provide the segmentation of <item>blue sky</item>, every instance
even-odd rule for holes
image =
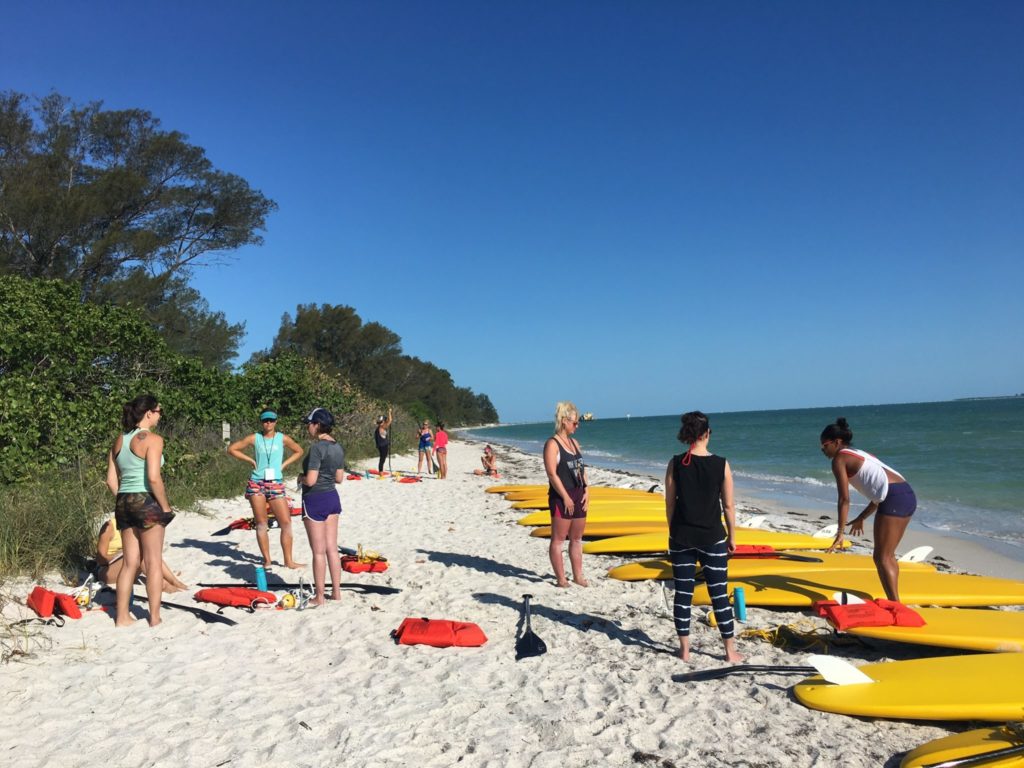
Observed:
[[[1017,2],[596,2],[4,3],[4,43],[0,50],[0,88],[146,109],[205,149],[216,167],[239,174],[278,203],[261,246],[237,251],[221,264],[196,271],[194,282],[214,308],[248,328],[241,360],[270,344],[283,315],[302,303],[347,304],[402,336],[404,350],[449,370],[457,383],[489,395],[505,421],[546,419],[560,398],[603,416],[919,401],[1024,392],[1024,45],[1024,4]]]

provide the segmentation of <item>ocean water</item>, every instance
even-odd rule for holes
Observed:
[[[820,450],[820,430],[840,416],[846,417],[854,433],[853,445],[873,454],[905,475],[920,499],[915,524],[996,540],[1024,552],[1024,397],[929,403],[841,407],[709,414],[712,432],[710,451],[728,457],[736,480],[738,496],[769,498],[794,508],[813,508],[834,516],[836,491],[829,463]],[[580,423],[577,435],[589,464],[663,477],[669,457],[686,449],[677,439],[679,414],[668,416],[603,419]],[[471,435],[540,455],[544,441],[552,434],[553,422],[471,429]],[[861,498],[854,490],[851,515],[856,515]]]

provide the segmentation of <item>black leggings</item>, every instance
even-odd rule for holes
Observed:
[[[675,628],[678,636],[682,637],[690,635],[691,608],[695,583],[695,575],[697,560],[701,563],[703,574],[712,603],[718,627],[724,640],[734,636],[733,611],[729,602],[727,576],[728,552],[725,540],[703,548],[689,548],[678,550],[670,550],[675,591],[674,612]]]
[[[383,472],[385,463],[389,453],[389,444],[384,446],[378,446],[379,456],[378,472]]]

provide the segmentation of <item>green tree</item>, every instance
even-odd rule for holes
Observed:
[[[224,339],[221,352],[202,351],[203,357],[221,366],[236,352],[241,327],[229,325],[186,289],[191,268],[213,262],[241,246],[260,243],[267,216],[277,205],[237,176],[214,168],[201,148],[190,144],[182,132],[162,130],[160,121],[144,109],[103,110],[100,101],[78,107],[56,93],[35,101],[14,91],[0,93],[0,271],[28,277],[57,278],[80,283],[83,298],[135,303],[180,349],[182,336],[172,329],[166,313],[155,312],[160,296],[185,309],[199,325],[192,335],[208,332],[206,346],[211,349],[214,338]],[[145,294],[140,294],[141,275],[152,280]]]

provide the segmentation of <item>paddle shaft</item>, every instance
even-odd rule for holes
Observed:
[[[735,674],[762,673],[785,674],[812,674],[818,671],[813,666],[760,665],[743,664],[731,666],[672,675],[673,682],[697,682],[718,679]]]

